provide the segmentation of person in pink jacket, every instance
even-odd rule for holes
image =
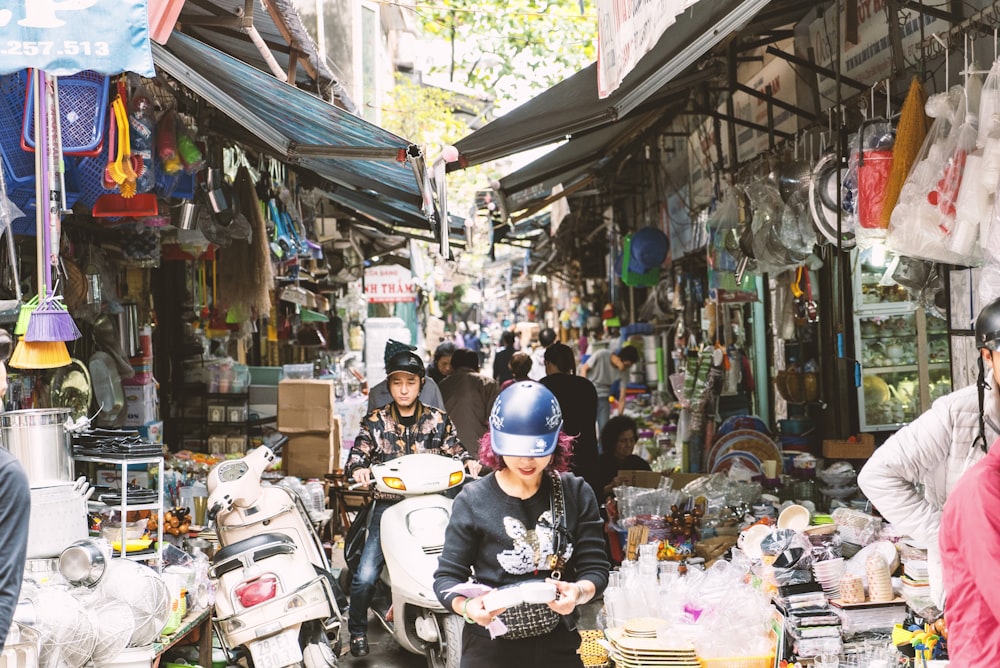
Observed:
[[[1000,505],[1000,450],[995,442],[987,454],[962,477],[961,483],[954,488],[945,504],[940,525],[939,544],[942,559],[944,583],[948,596],[946,612],[948,638],[947,643],[950,664],[957,666],[1000,666],[1000,515],[990,511]]]

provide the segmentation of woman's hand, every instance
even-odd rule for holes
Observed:
[[[473,459],[469,459],[465,461],[465,466],[469,473],[471,477],[478,478],[482,467],[481,463],[478,461]]]
[[[549,607],[554,611],[562,615],[571,614],[576,607],[585,603],[591,599],[596,592],[593,583],[583,580],[576,582],[568,582],[560,580],[547,579],[546,582],[555,584],[558,594],[556,599],[548,603]]]
[[[353,480],[358,484],[363,486],[367,486],[371,484],[371,470],[368,468],[359,468],[354,471],[352,475]]]
[[[483,596],[465,599],[460,605],[454,606],[457,608],[456,613],[465,617],[467,621],[470,619],[475,623],[486,628],[495,618],[506,610],[506,608],[491,611],[487,611],[483,604]]]

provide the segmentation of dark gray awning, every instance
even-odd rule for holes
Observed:
[[[645,55],[625,78],[619,88],[603,100],[598,97],[596,62],[456,143],[461,159],[449,166],[453,170],[475,165],[555,142],[577,133],[593,129],[622,119],[690,67],[711,48],[742,26],[767,4],[770,0],[699,0],[664,32],[654,49]]]

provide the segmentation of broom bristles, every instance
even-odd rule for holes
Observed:
[[[21,307],[15,327],[14,332],[15,336],[24,336],[27,330],[31,315],[38,306],[38,296],[35,295]]]
[[[75,322],[58,297],[44,299],[38,306],[31,315],[24,339],[29,342],[62,342],[75,340],[83,336]]]
[[[18,343],[11,357],[10,366],[22,369],[48,369],[61,367],[70,364],[71,360],[65,342],[60,341],[52,342],[31,342],[21,338]]]

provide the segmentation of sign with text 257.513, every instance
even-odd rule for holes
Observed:
[[[63,76],[89,70],[111,75],[127,71],[150,77],[155,76],[150,44],[147,0],[8,0],[0,4],[0,74],[31,68],[41,69],[52,75]]]

